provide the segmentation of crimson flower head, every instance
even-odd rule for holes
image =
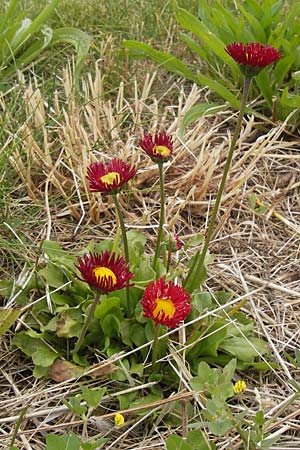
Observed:
[[[95,289],[103,293],[107,293],[121,289],[127,285],[127,281],[131,279],[134,275],[134,274],[130,272],[127,264],[124,258],[120,256],[118,258],[115,254],[105,250],[102,254],[93,253],[85,254],[81,257],[77,257],[78,264],[75,265],[80,272],[84,281],[88,283],[90,287]]]
[[[106,166],[104,163],[98,162],[93,163],[88,167],[87,172],[87,178],[89,182],[89,185],[91,192],[100,192],[104,194],[113,194],[119,192],[123,185],[127,183],[130,179],[134,177],[136,173],[136,169],[119,159],[115,158]]]
[[[169,160],[173,152],[173,143],[171,137],[165,133],[160,133],[153,136],[149,134],[145,135],[139,143],[141,147],[150,157],[153,161],[157,163],[161,162],[165,162]]]
[[[275,62],[281,58],[281,55],[279,51],[270,45],[265,45],[258,43],[247,43],[245,44],[235,42],[226,46],[225,51],[239,64],[241,69],[245,76],[251,77],[257,75],[261,69]]]
[[[141,302],[143,309],[144,317],[152,318],[156,324],[161,324],[175,329],[181,321],[185,320],[190,311],[191,307],[190,301],[191,301],[190,295],[185,291],[183,287],[176,285],[171,281],[166,283],[164,277],[152,282],[146,288]]]

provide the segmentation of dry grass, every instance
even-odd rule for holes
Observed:
[[[82,242],[114,235],[113,206],[107,198],[101,198],[89,192],[85,177],[86,168],[91,161],[98,159],[107,161],[116,155],[138,166],[137,186],[139,191],[131,189],[123,199],[125,219],[129,228],[143,228],[150,240],[158,221],[159,199],[156,168],[139,150],[138,141],[144,132],[166,131],[175,137],[174,159],[165,166],[167,198],[167,230],[178,232],[183,240],[200,231],[205,232],[230,142],[235,113],[228,111],[198,121],[187,130],[183,138],[176,136],[182,114],[207,94],[195,86],[187,87],[174,80],[167,85],[169,90],[179,89],[177,103],[167,104],[168,90],[158,99],[151,91],[157,74],[149,75],[143,82],[135,82],[132,96],[127,96],[121,83],[113,103],[104,99],[102,73],[96,66],[94,79],[88,75],[83,82],[84,101],[79,105],[74,96],[70,69],[65,69],[63,82],[64,92],[55,94],[53,104],[49,106],[35,82],[30,85],[21,80],[27,114],[26,120],[4,145],[8,147],[13,139],[19,139],[20,144],[11,155],[10,162],[28,192],[22,201],[39,205],[38,219],[40,227],[26,231],[28,238],[38,246],[42,238],[58,239],[67,247],[77,247],[74,236]],[[253,117],[246,117],[236,151],[211,250],[216,256],[205,285],[206,290],[225,288],[233,293],[232,306],[247,298],[244,308],[257,324],[257,333],[269,343],[277,368],[262,372],[252,370],[244,374],[248,387],[244,399],[253,411],[263,409],[267,418],[274,418],[269,430],[273,436],[280,435],[279,440],[271,449],[300,449],[299,399],[289,403],[295,392],[291,379],[298,380],[300,371],[287,360],[285,353],[294,354],[295,347],[299,346],[300,323],[299,254],[299,186],[300,158],[298,138],[288,133],[287,122],[275,124],[258,124]],[[117,432],[113,427],[112,416],[117,404],[113,397],[129,389],[144,389],[148,387],[130,379],[121,388],[102,378],[83,379],[88,386],[110,385],[115,394],[104,399],[102,407],[89,421],[87,428],[70,413],[62,403],[64,398],[79,391],[78,379],[58,384],[47,381],[38,381],[33,378],[31,364],[17,352],[11,352],[9,332],[1,343],[0,449],[8,447],[17,418],[24,408],[28,407],[20,428],[16,443],[23,450],[43,450],[45,434],[53,429],[59,432],[74,431],[96,437],[106,433],[114,439],[103,449],[165,449],[165,440],[170,431],[164,420],[176,402],[188,395],[193,398],[195,418],[201,411],[201,396],[191,392],[188,384],[191,374],[185,364],[182,353],[177,353],[170,339],[170,354],[165,358],[181,379],[180,390],[170,398],[152,405],[149,413],[137,417],[132,410],[126,412],[127,425]],[[244,449],[236,434],[217,439],[217,449]],[[248,198],[254,192],[258,205],[264,204],[268,211],[262,215],[250,208]],[[224,307],[220,306],[212,314],[224,314]],[[154,412],[158,413],[153,424],[148,420]],[[129,355],[122,354],[115,357],[119,360]],[[20,204],[17,198],[15,208]]]

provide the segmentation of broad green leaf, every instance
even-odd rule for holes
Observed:
[[[86,401],[90,408],[95,408],[101,404],[102,399],[106,392],[106,388],[105,387],[101,388],[90,388],[86,386],[82,385],[81,388],[82,392],[81,397],[84,401]]]
[[[216,449],[216,445],[212,442],[210,442],[208,437],[207,436],[204,431],[198,430],[193,430],[188,433],[187,437],[187,441],[191,446],[193,450],[212,450]]]
[[[121,320],[123,319],[123,315],[120,306],[120,300],[119,298],[114,296],[115,297],[110,297],[102,298],[100,302],[97,306],[95,310],[95,315],[94,313],[95,318],[102,320],[103,319],[109,314],[115,314],[118,319]]]
[[[49,262],[48,266],[38,272],[40,276],[42,276],[47,284],[52,287],[57,288],[58,288],[63,285],[66,281],[66,279],[62,271],[62,270],[50,263]]]
[[[208,309],[212,306],[212,298],[209,292],[197,292],[192,294],[192,304],[198,314]]]
[[[144,253],[146,241],[146,237],[145,234],[137,230],[131,230],[126,233],[128,244],[130,261],[132,265],[138,265],[140,260],[140,258]]]
[[[106,438],[101,438],[96,441],[89,442],[83,443],[82,441],[81,446],[82,450],[97,450],[103,447],[101,446],[110,439]]]
[[[257,338],[248,338],[248,341],[243,337],[234,336],[226,339],[221,343],[219,344],[219,348],[231,354],[236,357],[240,360],[245,362],[249,362],[253,361],[255,357],[259,356],[259,354],[264,354],[267,350],[267,346],[265,342]]]
[[[80,397],[71,397],[67,399],[69,400],[63,400],[64,404],[73,412],[77,415],[80,416],[81,416],[87,412],[87,406],[82,404]]]
[[[202,103],[194,106],[189,109],[185,114],[181,120],[179,131],[179,135],[182,136],[189,125],[201,117],[209,115],[214,114],[225,109],[229,106],[225,104],[221,105],[214,103]]]
[[[107,314],[101,321],[101,325],[104,335],[110,337],[110,338],[117,337],[119,336],[120,330],[120,321],[116,316],[115,314]]]
[[[222,377],[221,375],[221,380],[225,382],[231,382],[232,379],[234,375],[236,368],[236,359],[233,358],[232,360],[227,363],[223,370]]]
[[[57,319],[56,324],[56,335],[59,337],[66,338],[79,337],[83,324],[83,318],[81,310],[77,308],[69,308],[61,313]]]
[[[39,350],[44,349],[49,350],[49,346],[43,341],[43,339],[42,335],[37,333],[33,333],[29,331],[22,331],[20,332],[14,336],[12,343],[20,349],[28,356],[32,356],[33,354]]]
[[[222,436],[228,432],[233,426],[233,423],[228,419],[221,418],[212,421],[208,423],[208,427],[210,432],[216,436]]]
[[[2,336],[11,326],[17,319],[19,316],[21,312],[21,310],[15,309],[8,309],[0,308],[0,336]]]
[[[35,365],[33,372],[33,376],[37,379],[46,378],[48,377],[49,367],[44,367]]]
[[[46,348],[41,348],[33,353],[32,356],[33,363],[38,366],[44,367],[48,367],[52,365],[55,360],[59,357],[59,354]]]
[[[138,347],[144,344],[146,341],[145,327],[139,324],[135,324],[131,326],[130,331],[130,336],[134,344]]]
[[[193,447],[189,444],[188,444],[186,440],[183,440],[183,438],[177,435],[173,434],[171,435],[169,435],[166,441],[167,450],[193,450]]]
[[[62,435],[62,436],[54,434],[47,434],[46,439],[46,446],[45,450],[80,450],[80,446],[81,444],[80,440],[75,434],[71,433],[70,434]]]
[[[285,106],[287,106],[290,108],[300,108],[300,95],[295,95],[289,94],[289,92],[288,87],[285,87],[283,91],[282,95],[280,99],[280,103]]]
[[[216,321],[207,331],[207,336],[204,336],[202,340],[201,340],[193,347],[192,351],[188,353],[190,358],[195,358],[199,356],[209,355],[214,356],[218,356],[218,349],[221,345],[225,339],[227,335],[227,331],[226,326],[224,326],[225,323],[221,321]]]

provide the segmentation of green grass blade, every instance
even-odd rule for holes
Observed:
[[[48,27],[44,27],[42,31],[43,36],[38,39],[32,44],[22,53],[20,57],[16,58],[13,63],[8,66],[7,69],[1,72],[0,68],[0,78],[2,80],[11,75],[18,69],[26,66],[39,56],[44,49],[47,48],[51,41],[53,36],[53,30]]]
[[[200,39],[203,46],[207,48],[220,58],[223,62],[231,67],[234,78],[237,79],[239,76],[239,71],[238,67],[236,63],[225,51],[225,44],[217,36],[213,35],[209,29],[205,25],[189,12],[179,7],[176,13],[176,19],[181,26],[186,29],[192,32]]]
[[[75,46],[77,55],[76,56],[76,64],[75,77],[77,81],[84,61],[88,54],[90,46],[91,40],[89,35],[83,31],[79,29],[69,27],[71,28],[61,28],[54,30],[53,34],[53,38],[50,45],[52,46],[58,43],[65,42]]]
[[[238,7],[244,17],[246,18],[250,25],[254,33],[255,39],[255,40],[260,42],[262,43],[266,43],[267,41],[267,37],[264,30],[259,21],[259,20],[245,9],[240,2],[237,2]]]
[[[172,55],[155,50],[151,46],[132,40],[127,40],[122,44],[127,48],[134,50],[140,55],[148,57],[169,71],[175,73],[201,85],[210,88],[224,99],[229,102],[232,107],[239,108],[240,101],[222,84],[206,76],[200,74],[196,74],[187,68],[188,67],[178,59]]]
[[[33,20],[29,26],[20,33],[17,33],[11,44],[12,48],[16,49],[17,47],[21,45],[31,36],[35,33],[39,31],[44,24],[51,15],[58,4],[60,0],[52,0],[50,4],[46,6],[38,16]]]
[[[174,56],[154,49],[149,45],[137,41],[131,40],[127,40],[122,43],[125,47],[134,51],[136,55],[141,56],[147,56],[155,62],[162,66],[167,70],[171,72],[175,73],[188,79],[192,81],[197,82],[197,77],[195,73],[188,69],[188,67],[177,58]]]
[[[224,110],[229,105],[223,104],[222,105],[215,103],[200,103],[190,108],[185,114],[181,120],[181,122],[179,130],[179,135],[182,137],[187,126],[191,124],[193,122],[201,117],[212,114],[215,114],[216,112]]]
[[[3,32],[3,31],[9,27],[9,25],[13,23],[15,18],[18,0],[11,0],[7,8],[6,9],[1,21],[0,22],[0,36]]]

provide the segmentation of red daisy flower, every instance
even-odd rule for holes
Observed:
[[[141,302],[145,317],[152,318],[156,324],[158,323],[169,327],[176,328],[181,321],[185,320],[190,311],[191,307],[190,303],[191,299],[190,295],[180,286],[176,285],[171,281],[166,283],[164,277],[152,282],[146,288]]]
[[[281,58],[281,55],[279,51],[270,45],[265,45],[258,43],[253,43],[255,42],[244,44],[235,42],[226,46],[225,51],[240,65],[241,69],[246,76],[254,76],[258,74],[260,70],[266,66],[275,62]]]
[[[93,163],[88,167],[87,172],[87,178],[89,182],[89,187],[92,192],[101,192],[105,194],[117,193],[121,188],[125,184],[132,178],[136,175],[136,169],[129,164],[125,163],[121,160],[115,158],[106,166],[104,163],[98,162]]]
[[[165,133],[160,133],[153,136],[149,134],[145,135],[143,139],[138,143],[141,147],[150,157],[154,162],[164,162],[170,159],[173,151],[173,145],[172,138]]]
[[[108,293],[123,288],[127,285],[127,281],[131,279],[134,275],[134,274],[130,272],[125,260],[123,257],[118,257],[113,253],[108,252],[110,251],[106,251],[101,254],[93,253],[83,255],[83,257],[77,257],[78,265],[75,265],[81,273],[83,280],[89,284],[91,288],[97,289],[102,293]]]

